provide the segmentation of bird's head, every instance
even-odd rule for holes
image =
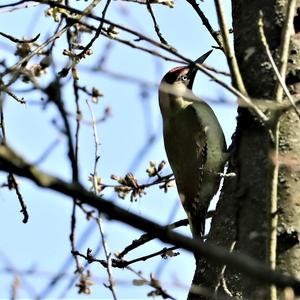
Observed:
[[[197,69],[196,65],[197,63],[202,64],[209,55],[211,54],[212,50],[211,50],[200,57],[192,63],[186,66],[184,66],[176,67],[172,69],[167,73],[165,75],[161,81],[160,87],[164,85],[172,89],[172,88],[180,90],[192,89],[195,77],[198,69]]]
[[[161,81],[159,88],[159,103],[162,115],[165,116],[171,115],[179,110],[184,107],[191,104],[193,99],[198,99],[192,92],[193,83],[198,69],[197,70],[196,64],[199,63],[199,64],[203,63],[210,54],[213,51],[211,50],[200,57],[192,63],[186,66],[176,67],[167,72]]]

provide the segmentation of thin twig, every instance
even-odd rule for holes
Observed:
[[[13,42],[18,43],[32,43],[36,41],[40,36],[40,34],[38,34],[33,38],[28,40],[24,39],[21,39],[23,40],[14,37],[8,34],[1,32],[0,31],[0,35],[1,35]]]
[[[22,222],[24,223],[27,223],[29,218],[29,213],[28,215],[27,207],[25,203],[22,195],[19,189],[19,187],[14,175],[15,174],[10,173],[8,176],[8,186],[16,191],[16,194],[19,201],[21,207],[21,211],[19,211],[23,214],[23,218]]]
[[[77,79],[75,75],[77,70],[75,61],[73,58],[72,65],[72,69],[73,89],[75,98],[76,110],[76,119],[75,140],[73,144],[73,138],[69,120],[68,119],[67,114],[60,90],[61,86],[57,78],[55,84],[56,84],[59,91],[57,99],[51,99],[56,105],[60,113],[63,120],[68,143],[68,148],[69,159],[71,164],[72,174],[72,182],[78,182],[79,178],[78,164],[79,152],[79,141],[80,119],[79,94],[77,84]],[[71,230],[70,234],[71,252],[73,254],[76,249],[76,215],[78,202],[77,197],[73,197],[73,202],[71,216]],[[84,274],[84,267],[80,263],[78,256],[73,255],[75,261],[76,267],[76,271],[79,275],[79,282],[77,285],[80,290],[88,275]],[[68,48],[70,52],[72,49],[71,38],[72,38],[71,25],[67,29],[67,36]],[[93,1],[84,11],[89,8],[92,9]],[[52,48],[54,45],[52,43]]]
[[[279,165],[280,165],[279,160],[279,137],[280,122],[278,121],[274,127],[274,148],[273,171],[272,178],[271,197],[268,209],[269,231],[268,256],[268,262],[271,269],[274,270],[276,269],[277,257],[277,238],[278,216],[278,187]],[[277,300],[277,290],[275,285],[270,285],[270,300]]]
[[[23,1],[19,1],[12,3],[1,5],[0,4],[0,9],[3,8],[11,7],[20,5],[21,4],[28,2],[28,0],[21,0]]]
[[[75,238],[76,226],[76,202],[75,197],[73,197],[73,201],[71,217],[71,229],[69,237],[71,245],[71,250],[72,254],[75,250],[76,252],[76,242]],[[73,256],[75,260],[76,268],[75,273],[79,273],[81,275],[83,271],[83,269],[78,258],[76,258],[78,257],[73,255]]]
[[[233,83],[237,88],[243,95],[247,95],[247,93],[239,68],[235,54],[230,44],[229,35],[229,31],[226,22],[221,0],[215,0],[215,3],[218,19],[219,24],[222,35],[225,53],[229,67],[232,77]]]
[[[226,284],[225,277],[224,277],[226,269],[226,265],[224,265],[220,273],[218,283],[216,286],[214,292],[216,297],[219,288],[222,284],[223,289],[226,293],[227,294],[231,297],[232,297],[232,295],[230,291],[228,289]],[[235,240],[231,245],[229,251],[232,252],[233,252],[236,242]]]
[[[22,104],[26,104],[26,102],[23,97],[21,98],[20,98],[14,93],[6,86],[2,84],[0,84],[0,89],[6,93],[14,99],[19,103]]]
[[[130,260],[116,259],[111,259],[111,267],[124,269],[126,267],[137,262],[144,261],[157,256],[161,256],[164,258],[175,256],[179,254],[180,253],[173,253],[174,250],[178,249],[178,247],[174,246],[171,247],[162,249],[153,253]],[[96,262],[100,263],[103,267],[107,268],[108,264],[107,260],[103,260],[95,258],[90,252],[86,255],[85,255],[77,251],[76,251],[72,254],[85,258],[88,262],[89,263]]]
[[[97,122],[95,115],[88,101],[86,100],[87,105],[91,115],[92,120],[93,132],[95,147],[95,154],[94,165],[93,176],[92,180],[94,191],[97,195],[98,191],[98,187],[99,185],[97,181],[97,165],[99,161],[100,156],[99,153],[99,147],[100,143],[99,140],[96,126]]]
[[[86,53],[92,46],[95,41],[100,35],[103,28],[104,23],[103,21],[105,18],[106,13],[109,6],[111,2],[111,0],[107,0],[107,1],[102,13],[102,19],[100,22],[100,24],[96,31],[95,35],[94,36],[84,48],[81,53],[80,53],[76,56],[80,59],[84,57]],[[101,0],[97,0],[95,4],[97,5],[100,1]]]
[[[125,249],[119,253],[117,255],[118,258],[121,259],[131,251],[154,239],[152,236],[146,233],[142,235],[138,238],[139,239],[133,240],[131,244],[125,247]],[[169,230],[172,230],[179,227],[189,225],[188,219],[182,219],[166,226]],[[212,217],[213,216],[215,211],[209,211],[206,216],[207,219]]]
[[[290,0],[288,1],[287,2],[287,10],[284,24],[282,30],[282,35],[280,49],[280,72],[281,78],[285,78],[287,66],[288,56],[289,54],[290,38],[292,34],[293,28],[293,20],[295,12],[296,2],[298,1],[294,0]],[[276,100],[279,101],[282,99],[283,95],[283,91],[282,87],[280,83],[278,83],[276,91]]]
[[[298,117],[300,120],[300,113],[288,89],[286,85],[284,80],[279,72],[275,62],[272,56],[266,37],[264,32],[263,15],[261,11],[261,15],[258,23],[260,38],[262,42],[269,60],[275,73],[278,80],[290,103]]]
[[[109,284],[108,288],[110,289],[114,300],[118,300],[117,299],[115,288],[115,281],[112,274],[112,264],[111,253],[109,252],[105,237],[103,228],[103,224],[100,212],[99,215],[99,216],[96,220],[100,231],[102,243],[104,251],[106,257],[107,265],[107,271],[109,280]]]
[[[75,155],[75,160],[78,166],[79,156],[79,139],[81,120],[81,115],[82,113],[80,107],[79,91],[78,84],[77,80],[73,78],[73,87],[75,99],[76,109],[76,121],[75,140],[75,145],[74,149]],[[74,69],[76,69],[76,66],[74,66]]]
[[[45,47],[50,43],[58,38],[64,33],[71,27],[74,25],[72,24],[68,25],[68,23],[64,28],[57,32],[50,38],[39,46],[33,51],[22,59],[20,60],[11,67],[1,74],[2,77],[24,65],[34,56],[39,53],[39,51],[43,49]],[[91,4],[86,7],[83,11],[80,11],[80,16],[76,19],[80,20],[85,16],[90,14],[91,11],[94,7],[94,0]],[[45,1],[35,1],[37,2],[47,4],[51,5]],[[12,83],[12,79],[9,84],[6,85],[8,86]],[[18,2],[22,4],[22,1]],[[67,8],[69,7],[64,7]]]
[[[146,0],[146,2],[147,8],[149,12],[153,22],[155,31],[162,44],[169,45],[167,41],[163,38],[162,34],[161,34],[159,26],[154,15],[154,13],[151,6],[150,0]]]
[[[0,13],[12,12],[19,9],[23,9],[40,5],[39,3],[35,3],[33,2],[25,3],[29,1],[27,0],[23,0],[21,1],[4,5],[0,5]],[[25,5],[22,5],[23,4]]]
[[[68,155],[73,158],[75,162],[71,161],[72,166],[73,176],[72,175],[73,182],[77,182],[79,178],[78,179],[79,173],[78,171],[79,143],[80,118],[79,97],[76,80],[74,78],[73,81],[73,86],[75,94],[75,99],[77,111],[76,125],[75,140],[75,144],[76,145],[71,148],[72,142],[69,135],[67,135],[67,137],[69,141],[69,153],[72,152],[73,154]],[[71,245],[72,251],[76,250],[75,237],[76,215],[77,203],[77,199],[75,196],[73,199],[73,205],[71,219],[71,236],[70,234]],[[80,274],[81,276],[83,273],[83,269],[79,262],[79,261],[77,257],[75,257],[76,266],[77,270]]]
[[[78,176],[79,172],[78,168],[78,164],[76,160],[74,147],[73,136],[71,126],[65,107],[65,103],[62,97],[61,85],[57,78],[48,87],[48,93],[49,101],[52,101],[56,106],[64,125],[64,133],[67,138],[68,150],[68,155],[71,167],[72,173],[72,180],[75,182],[79,181],[78,180]],[[51,94],[51,89],[55,89],[56,94],[54,98]]]
[[[7,185],[9,189],[14,189],[15,191],[21,207],[21,211],[19,211],[23,214],[23,218],[22,222],[25,224],[28,222],[29,216],[25,202],[21,193],[19,187],[17,180],[15,178],[14,174],[10,172],[7,178]],[[0,124],[2,135],[1,145],[5,145],[6,143],[6,135],[4,118],[3,105],[3,101],[4,101],[1,95],[0,96],[0,120],[1,124]]]
[[[0,139],[0,144],[6,145],[6,132],[5,127],[4,110],[4,99],[1,93],[0,94],[0,126],[2,135]]]
[[[152,236],[147,233],[146,233],[142,235],[138,239],[131,241],[133,242],[129,245],[122,251],[116,256],[120,259],[121,259],[131,251],[148,242],[154,239],[155,237]],[[168,229],[171,230],[177,228],[177,227],[186,226],[189,224],[188,219],[184,219],[177,221],[167,226]]]
[[[3,77],[11,72],[18,70],[21,66],[23,66],[33,57],[37,54],[45,47],[49,44],[54,41],[67,31],[70,26],[68,25],[66,26],[51,37],[39,46],[33,51],[29,54],[20,60],[1,74],[2,78]],[[13,82],[12,79],[9,84],[6,85],[8,86]]]
[[[106,59],[105,54],[104,57],[100,59],[99,65],[89,69],[93,71],[101,71],[118,78],[129,81],[133,81],[139,83],[144,86],[152,86],[156,88],[159,86],[151,82],[146,81],[136,77],[129,76],[128,74],[124,75],[111,71],[107,70],[103,65],[102,60]],[[153,55],[161,58],[165,60],[183,64],[186,62],[181,59],[176,59],[163,55],[160,53],[150,49],[143,47],[141,47],[133,43],[129,40],[120,39],[118,36],[114,36],[112,40],[120,42],[129,46],[149,53]],[[230,77],[230,73],[220,70],[206,64],[202,64],[206,69],[215,73]],[[80,21],[78,23],[88,28],[88,29],[96,31],[98,29],[94,26]],[[111,38],[106,32],[102,32],[106,37]],[[109,41],[107,47],[110,47],[112,41]],[[83,68],[85,67],[80,67]]]
[[[154,50],[141,46],[138,45],[130,40],[128,40],[120,38],[116,35],[110,36],[107,32],[103,31],[102,34],[106,37],[114,41],[116,41],[126,45],[132,48],[140,50],[150,54],[161,58],[167,61],[171,61],[179,63],[185,63],[185,61],[172,58],[164,55]],[[98,29],[94,26],[89,24],[87,24],[81,21],[78,21],[79,24],[83,25],[89,29],[93,30],[97,30]],[[165,44],[160,44],[163,45]]]
[[[168,253],[172,253],[173,251],[178,249],[178,247],[177,246],[173,246],[168,248],[163,248],[163,249],[156,252],[152,253],[148,255],[143,256],[127,261],[121,261],[124,265],[125,267],[131,264],[141,261],[145,261],[149,259],[158,256],[169,257],[172,255],[168,255]]]
[[[67,118],[63,116],[63,118],[69,143],[69,154],[71,161],[72,165],[73,177],[73,182],[78,182],[78,157],[79,141],[80,119],[80,115],[81,113],[79,103],[79,95],[78,91],[77,78],[73,77],[73,87],[75,94],[75,99],[77,115],[76,125],[75,142],[75,147],[73,146],[70,128]],[[71,239],[72,251],[75,251],[75,240],[74,236],[75,232],[76,216],[75,217],[77,202],[77,197],[73,197],[73,204],[71,234]],[[93,0],[83,11],[83,12],[79,17],[80,20],[86,15],[90,13],[96,7],[100,0]],[[72,68],[76,74],[76,61],[73,58]],[[77,255],[75,259],[77,265],[77,269],[79,269],[79,263]],[[61,109],[64,108],[62,101],[60,104]],[[69,40],[69,49],[71,52],[71,44]],[[80,268],[80,272],[82,276],[82,273]],[[71,26],[67,29],[69,30]],[[66,113],[63,114],[66,115]]]
[[[174,7],[174,0],[124,0],[122,1],[137,3],[137,4],[141,4],[146,5],[148,2],[152,4],[159,4],[167,6],[171,8]]]
[[[215,40],[220,48],[220,49],[224,51],[224,49],[222,37],[219,31],[215,31],[210,24],[208,19],[207,19],[205,15],[202,11],[199,6],[199,4],[197,4],[195,0],[187,0],[187,1],[194,9],[200,18],[203,24],[207,29],[211,35]]]
[[[289,51],[290,39],[292,28],[292,24],[295,11],[296,0],[290,0],[287,4],[287,10],[285,22],[282,30],[282,34],[280,54],[280,73],[277,67],[272,56],[264,31],[263,17],[262,12],[258,23],[259,28],[260,38],[263,44],[269,60],[277,77],[278,81],[275,94],[276,100],[279,104],[282,102],[283,94],[283,90],[295,111],[298,117],[300,118],[299,111],[292,98],[286,85],[285,80]],[[268,259],[269,265],[272,270],[276,270],[277,256],[277,238],[278,216],[278,187],[279,165],[279,149],[280,127],[280,123],[278,120],[274,126],[274,135],[275,139],[274,152],[274,157],[273,162],[274,162],[272,178],[272,187],[271,196],[268,213],[269,225],[269,236]],[[270,285],[270,300],[277,300],[277,289],[275,285]]]
[[[73,255],[82,257],[89,263],[96,262],[100,264],[108,270],[112,268],[112,267],[124,269],[125,268],[130,271],[136,274],[143,281],[142,283],[150,286],[156,289],[157,292],[165,299],[169,298],[171,299],[175,299],[166,292],[161,286],[160,282],[151,275],[150,276],[150,280],[146,279],[140,272],[137,272],[133,269],[129,265],[139,261],[145,261],[150,258],[160,255],[163,257],[174,256],[178,255],[178,253],[172,253],[178,247],[174,246],[169,248],[165,248],[159,251],[146,256],[143,256],[136,259],[130,261],[118,260],[115,259],[111,260],[111,266],[107,260],[102,260],[93,257],[89,248],[86,255],[77,251],[74,252]],[[139,283],[135,280],[132,282],[137,285]],[[109,271],[112,272],[112,270]]]
[[[109,285],[108,287],[110,290],[114,299],[117,300],[117,298],[115,288],[115,282],[113,277],[112,266],[112,262],[111,253],[109,252],[104,233],[102,218],[100,213],[99,211],[99,215],[96,219],[97,224],[99,228],[101,237],[102,244],[104,251],[106,259],[107,265],[107,272],[109,281]],[[93,131],[95,146],[95,160],[94,164],[93,183],[94,192],[97,196],[98,193],[97,174],[97,164],[99,160],[99,142],[97,130],[96,125],[96,119],[93,111],[90,106],[88,101],[86,101],[87,104],[91,114],[93,123]]]

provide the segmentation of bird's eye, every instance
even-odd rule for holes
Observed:
[[[182,75],[181,78],[182,81],[185,81],[189,78],[185,75]]]

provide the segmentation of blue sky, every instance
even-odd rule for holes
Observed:
[[[177,65],[113,41],[105,66],[107,70],[141,79],[153,83],[145,98],[140,96],[145,90],[139,85],[131,82],[119,80],[104,73],[93,73],[88,70],[96,66],[108,42],[105,37],[100,37],[91,50],[95,53],[79,64],[79,84],[90,88],[96,86],[104,95],[98,104],[91,104],[96,116],[101,117],[106,106],[111,106],[112,117],[97,126],[100,143],[100,157],[98,172],[105,183],[114,183],[110,178],[111,174],[123,176],[129,171],[133,172],[140,182],[148,182],[146,171],[150,160],[160,161],[166,159],[161,132],[161,119],[157,98],[157,85],[166,71]],[[50,280],[70,258],[69,234],[70,230],[71,200],[56,193],[38,188],[27,180],[19,179],[20,187],[29,211],[30,218],[28,224],[23,224],[19,205],[14,192],[1,188],[0,193],[0,298],[9,298],[15,274],[19,274],[21,285],[18,291],[20,298],[31,298],[41,295],[48,298],[58,298],[63,295],[67,285],[73,277],[74,265],[64,268],[65,277],[48,295],[45,290]],[[53,141],[59,140],[59,144],[40,166],[43,170],[69,181],[71,176],[67,155],[66,141],[52,124],[53,119],[59,120],[56,109],[49,105],[46,110],[41,110],[39,94],[21,92],[27,84],[19,83],[15,86],[17,95],[24,97],[28,104],[23,106],[8,96],[5,101],[5,118],[8,143],[31,162],[35,162]],[[162,34],[180,53],[193,59],[208,51],[215,43],[188,2],[177,0],[173,9],[157,5],[153,6]],[[151,272],[161,280],[162,285],[172,295],[179,299],[185,298],[194,270],[194,260],[191,254],[180,250],[180,255],[165,261],[158,257],[131,266],[137,271],[142,271],[145,277],[149,278]],[[118,199],[111,189],[103,194],[122,207],[163,224],[185,217],[174,187],[166,194],[156,186],[147,190],[147,195],[132,204],[128,198],[124,200]],[[51,35],[55,27],[52,19],[44,17],[45,6],[37,6],[12,12],[1,12],[0,31],[19,37],[32,37],[41,32],[40,42]],[[113,1],[108,10],[107,18],[156,39],[151,19],[145,6],[123,1]],[[90,187],[87,177],[93,171],[94,157],[94,143],[92,126],[82,124],[81,128],[79,155],[80,179],[85,186]],[[107,241],[112,254],[121,250],[143,233],[119,222],[104,222]],[[129,271],[116,269],[114,274],[118,299],[146,299],[151,288],[147,286],[133,286],[132,281],[137,276]],[[90,268],[95,282],[90,296],[78,295],[75,287],[66,292],[65,298],[100,299],[111,298],[111,294],[102,284],[107,282],[106,269],[94,263]],[[93,221],[87,222],[84,215],[78,210],[76,235],[78,240],[85,240],[78,248],[84,253],[88,247],[96,249],[101,241],[98,230]],[[223,98],[231,102],[235,98],[199,72],[194,87],[195,93],[204,99],[216,100]],[[228,143],[235,127],[236,106],[212,102],[212,106],[218,117],[225,133]],[[19,59],[13,55],[15,45],[0,37],[1,58],[11,65]],[[156,240],[127,255],[128,260],[160,250],[164,245]],[[57,44],[55,58],[59,71],[67,60],[61,53],[66,47],[66,40],[63,36]],[[206,62],[219,69],[227,70],[224,57],[215,50]],[[69,111],[74,113],[74,100],[70,81],[67,77],[64,98]],[[199,2],[216,29],[215,13],[212,4]],[[91,119],[85,100],[91,101],[83,94],[80,103],[85,121]],[[136,158],[153,134],[156,139],[142,156]],[[37,80],[45,87],[52,75],[49,69],[47,74]],[[87,1],[70,1],[75,7],[83,7]],[[133,40],[133,36],[120,32],[119,37]],[[103,8],[102,3],[94,14],[100,15]],[[104,254],[101,250],[97,257],[104,259]],[[168,174],[170,170],[168,164],[163,174]],[[1,178],[4,182],[7,174],[1,174]],[[188,229],[179,229],[188,235]],[[225,7],[229,17],[230,7]],[[172,209],[174,213],[171,221],[170,216]],[[8,267],[15,272],[7,272]],[[150,44],[140,43],[152,48]],[[91,37],[86,36],[83,42]],[[74,126],[74,118],[70,117]]]

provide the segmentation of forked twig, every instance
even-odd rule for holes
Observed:
[[[155,17],[154,13],[152,9],[150,0],[146,0],[146,2],[147,8],[149,12],[152,19],[155,31],[162,44],[169,45],[165,39],[164,39],[162,35],[158,24]]]
[[[300,120],[300,113],[288,89],[286,85],[284,80],[279,72],[279,71],[272,56],[264,31],[263,16],[262,11],[260,16],[258,24],[260,37],[264,47],[269,60],[275,73],[278,80],[288,99],[290,103],[298,117]]]
[[[280,72],[281,78],[285,78],[287,66],[288,57],[289,53],[290,39],[292,33],[293,27],[293,20],[295,12],[296,2],[296,0],[289,0],[287,3],[287,11],[285,21],[282,30],[282,34],[280,52]],[[277,87],[276,94],[276,100],[281,102],[282,98],[283,90],[281,85],[279,82]]]
[[[224,50],[223,42],[222,37],[219,31],[215,31],[210,24],[208,19],[207,19],[205,15],[195,0],[187,0],[187,1],[194,9],[200,18],[203,24],[207,29],[211,35],[215,40],[220,48],[220,49]]]

